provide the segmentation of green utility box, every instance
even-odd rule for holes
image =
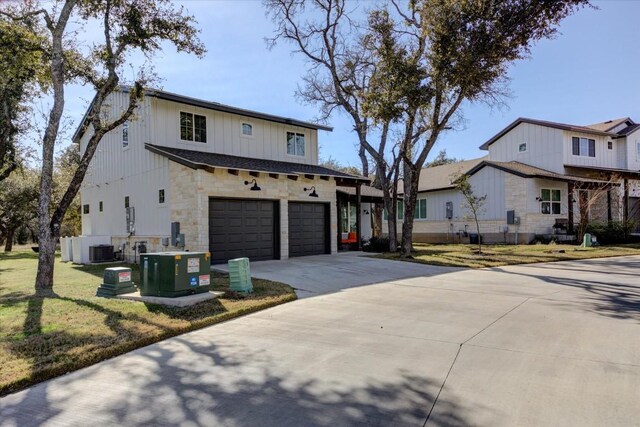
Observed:
[[[135,292],[136,288],[131,279],[131,269],[124,267],[114,267],[105,269],[103,279],[104,283],[99,286],[95,295],[105,297],[114,296],[127,293]]]
[[[141,281],[140,292],[142,296],[177,297],[210,291],[210,254],[206,252],[164,252],[162,253],[150,253],[141,255],[140,261]]]
[[[230,282],[230,290],[238,292],[243,292],[248,293],[253,291],[250,272],[249,262],[249,258],[236,258],[228,261],[228,266]]]

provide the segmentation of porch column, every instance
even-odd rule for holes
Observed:
[[[625,223],[625,225],[628,221],[629,213],[629,191],[628,178],[624,178],[624,189],[623,210],[623,219]]]
[[[361,185],[359,182],[356,186],[356,208],[357,212],[356,219],[357,244],[357,248],[359,251],[362,250],[361,227],[361,217],[362,213],[361,206]]]
[[[607,190],[607,217],[609,222],[613,221],[612,220],[612,199],[611,190],[609,187]]]
[[[568,204],[568,217],[567,234],[573,234],[574,228],[574,213],[573,211],[574,199],[573,195],[574,191],[574,183],[569,181],[568,186],[568,198],[567,196]]]
[[[342,200],[338,192],[337,195],[337,204],[336,202],[337,210],[337,250],[340,251],[342,247],[342,232],[343,234],[342,225]]]

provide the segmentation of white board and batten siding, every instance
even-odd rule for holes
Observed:
[[[563,130],[524,122],[519,124],[490,145],[488,160],[502,162],[516,161],[534,166],[543,169],[559,173],[564,173],[563,160]],[[520,151],[519,149],[521,144],[526,144],[526,151]]]
[[[570,131],[563,131],[564,163],[568,165],[590,167],[617,168],[625,168],[625,159],[621,156],[619,146],[624,144],[624,139],[613,139],[608,136]],[[595,157],[577,155],[573,155],[572,138],[574,137],[591,139],[595,141]],[[612,141],[612,149],[608,148],[608,141]]]
[[[151,104],[146,97],[128,124],[128,146],[123,148],[122,126],[113,130],[103,137],[92,160],[81,191],[81,204],[90,204],[90,214],[82,214],[83,235],[105,235],[126,236],[126,224],[125,196],[129,196],[129,205],[135,208],[135,229],[138,236],[169,234],[170,213],[167,205],[170,198],[168,159],[153,154],[144,148],[144,143],[151,141]],[[128,105],[128,94],[116,92],[110,96],[108,112],[111,118],[121,113]],[[91,133],[90,129],[81,139],[80,148],[83,153]],[[159,205],[158,193],[160,189],[165,189],[165,205]],[[100,200],[103,205],[103,212],[99,211]]]
[[[158,145],[191,150],[219,153],[237,156],[309,164],[318,164],[317,130],[294,126],[259,119],[182,104],[170,101],[152,98],[151,102],[153,106],[153,128],[155,132],[151,143]],[[206,117],[207,143],[180,140],[180,112],[192,113]],[[303,134],[305,138],[305,156],[287,154],[286,132]],[[242,123],[251,124],[253,136],[246,136],[242,134]]]
[[[170,209],[169,160],[144,148],[145,143],[169,147],[307,164],[318,164],[317,130],[277,123],[173,102],[150,97],[146,97],[128,124],[129,142],[127,148],[123,147],[121,126],[108,133],[101,141],[92,161],[81,191],[81,203],[90,205],[89,214],[82,214],[83,235],[98,235],[126,236],[125,196],[129,196],[129,205],[135,208],[135,234],[139,236],[168,236],[170,232]],[[180,111],[206,116],[207,143],[180,141]],[[111,118],[117,117],[128,105],[128,94],[118,92],[111,94],[105,112]],[[302,133],[305,137],[305,156],[296,156],[287,154],[286,132]],[[253,135],[249,137],[242,135],[242,123],[252,124]],[[80,140],[80,148],[82,153],[91,135],[90,127]],[[165,192],[165,204],[159,204],[159,192],[162,188]],[[98,211],[100,200],[103,205],[103,212]]]
[[[626,168],[632,170],[640,170],[640,155],[638,147],[638,144],[640,144],[640,128],[620,140],[625,140],[626,150],[625,149],[626,159]]]

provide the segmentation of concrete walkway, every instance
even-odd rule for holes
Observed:
[[[442,426],[446,425],[519,426],[626,426],[640,424],[640,258],[631,257],[447,272],[356,287],[304,299],[158,343],[0,399],[0,426],[60,425],[95,426],[183,425],[230,426]],[[309,270],[331,282],[327,271],[310,262]],[[401,270],[413,265],[395,262],[392,267]],[[371,261],[353,257],[355,263]]]
[[[349,288],[414,277],[428,277],[460,270],[460,268],[451,268],[412,263],[407,263],[400,265],[395,261],[372,258],[362,252],[344,252],[334,255],[322,255],[293,258],[281,261],[259,261],[250,263],[251,275],[255,277],[285,283],[295,288],[298,298],[304,298],[338,291]],[[226,264],[212,266],[212,270],[224,272],[229,271]]]

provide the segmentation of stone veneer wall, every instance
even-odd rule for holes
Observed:
[[[209,251],[209,197],[280,200],[280,258],[285,259],[289,258],[288,233],[288,202],[293,201],[330,203],[330,237],[331,253],[337,253],[337,230],[336,185],[334,180],[308,179],[301,177],[294,181],[281,174],[278,178],[271,178],[268,174],[262,173],[257,177],[253,177],[247,172],[240,171],[238,175],[232,175],[225,169],[216,169],[212,173],[201,169],[195,170],[170,161],[170,199],[171,221],[180,221],[181,231],[185,236],[186,249],[193,251]],[[255,178],[262,191],[250,191],[250,186],[244,185],[244,181],[250,181]],[[315,186],[319,198],[310,198],[303,188]]]

